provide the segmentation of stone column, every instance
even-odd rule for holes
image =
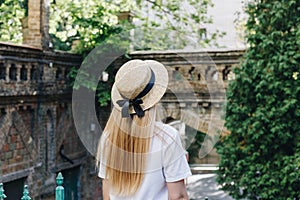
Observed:
[[[22,65],[20,64],[16,64],[16,79],[18,83],[21,79],[21,71]]]
[[[50,4],[50,0],[28,0],[28,17],[26,17],[22,20],[23,28],[22,32],[23,34],[23,44],[24,44],[36,47],[42,49],[49,49],[49,43],[50,39],[49,32],[49,24]]]
[[[31,67],[28,65],[25,66],[25,67],[27,70],[27,81],[30,81],[31,71]]]
[[[6,62],[5,64],[6,68],[6,74],[5,78],[6,82],[9,82],[10,81],[9,74],[10,68],[10,64]]]

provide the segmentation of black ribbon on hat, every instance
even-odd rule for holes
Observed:
[[[144,110],[142,109],[141,104],[143,104],[143,100],[141,98],[145,96],[153,87],[155,82],[155,75],[153,71],[151,69],[151,77],[148,83],[142,92],[133,99],[131,99],[125,98],[116,102],[122,109],[121,114],[122,112],[122,117],[126,117],[125,118],[130,116],[129,107],[132,106],[133,106],[134,110],[139,118],[143,117],[145,114]]]

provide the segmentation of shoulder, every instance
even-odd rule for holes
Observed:
[[[169,144],[175,141],[179,138],[180,138],[179,132],[173,127],[167,124],[165,124],[161,122],[156,122],[154,128],[154,132],[155,136],[157,136],[167,143]]]
[[[168,134],[174,136],[178,135],[178,131],[173,127],[167,124],[165,124],[161,122],[155,122],[154,132],[158,134]]]

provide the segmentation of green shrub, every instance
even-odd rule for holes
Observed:
[[[249,15],[246,27],[247,39],[249,46],[242,61],[241,66],[235,69],[235,79],[229,85],[227,96],[226,126],[232,133],[222,138],[217,147],[221,158],[218,182],[236,199],[246,198],[251,199],[300,199],[300,92],[300,0],[262,0],[249,3],[246,10]]]

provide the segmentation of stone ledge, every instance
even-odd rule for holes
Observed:
[[[192,174],[198,174],[213,173],[219,169],[218,166],[219,165],[213,164],[190,164],[190,169],[191,167]]]
[[[4,182],[3,183],[12,181],[22,178],[29,176],[30,173],[34,172],[34,168],[35,168],[34,166],[23,170],[17,171],[7,174],[1,176],[0,178],[0,182]],[[40,163],[39,164],[35,167],[39,167]]]

